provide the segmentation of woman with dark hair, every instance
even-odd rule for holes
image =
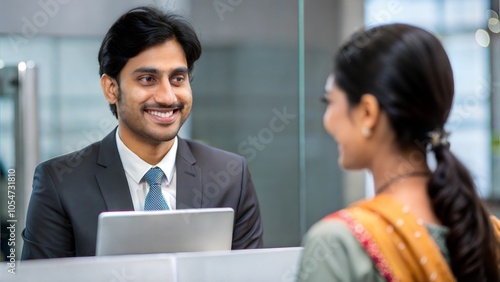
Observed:
[[[372,173],[376,197],[363,200],[326,217],[311,228],[304,238],[304,251],[298,276],[300,281],[499,281],[499,244],[496,236],[497,219],[489,216],[488,212],[477,193],[470,173],[450,151],[445,124],[452,105],[454,90],[453,74],[449,60],[440,42],[434,35],[420,28],[403,24],[388,24],[355,33],[341,48],[335,60],[334,69],[327,82],[325,100],[327,107],[323,121],[325,128],[338,143],[339,165],[345,169],[367,169]],[[427,153],[435,159],[435,168],[428,167]]]

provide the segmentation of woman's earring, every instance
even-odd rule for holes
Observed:
[[[372,136],[372,131],[371,129],[367,127],[363,127],[361,130],[362,135],[365,137],[367,137],[367,138]]]

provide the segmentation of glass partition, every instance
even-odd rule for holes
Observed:
[[[209,12],[214,8],[211,2],[198,2],[192,5],[190,15],[201,36],[204,48],[202,56],[196,67],[193,84],[192,138],[229,151],[238,153],[247,159],[260,202],[265,232],[265,245],[270,246],[288,246],[297,245],[299,238],[299,159],[298,126],[299,122],[298,103],[298,85],[297,2],[284,1],[246,1],[217,16]]]

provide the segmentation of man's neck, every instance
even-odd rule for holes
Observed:
[[[143,160],[149,164],[154,165],[158,164],[164,157],[169,151],[174,143],[175,138],[168,141],[160,142],[156,142],[135,136],[131,136],[119,130],[119,137],[124,144],[134,153]]]

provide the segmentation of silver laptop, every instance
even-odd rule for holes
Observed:
[[[104,212],[99,215],[96,248],[96,256],[159,253],[187,252],[231,250],[234,216],[234,210],[230,208],[206,208],[204,209],[187,209],[163,211],[124,211]]]

